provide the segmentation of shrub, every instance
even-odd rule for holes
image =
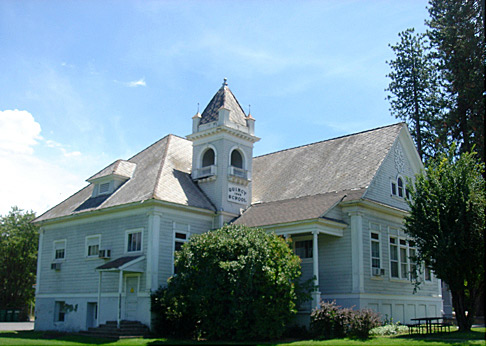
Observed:
[[[339,338],[345,336],[345,330],[344,328],[347,324],[346,320],[348,319],[347,315],[344,310],[337,305],[335,301],[331,302],[327,302],[321,301],[318,308],[312,311],[310,325],[310,331],[313,337],[323,339]]]
[[[370,330],[380,325],[380,318],[378,314],[373,311],[368,309],[356,310],[349,308],[342,308],[337,305],[335,301],[331,302],[324,302],[322,301],[317,309],[313,310],[311,317],[310,328],[312,336],[319,339],[323,339],[340,338],[346,336],[361,338],[368,338]]]
[[[403,334],[408,332],[408,328],[404,325],[400,325],[399,323],[391,323],[385,325],[374,328],[370,331],[371,336],[372,335],[381,336],[389,336],[394,335]]]
[[[349,322],[349,326],[348,335],[350,336],[364,339],[369,337],[370,330],[380,325],[381,322],[380,317],[378,314],[370,309],[360,309],[362,310],[352,311],[351,317]]]
[[[282,336],[286,325],[297,311],[298,300],[310,297],[300,290],[299,279],[301,274],[299,257],[295,256],[285,239],[259,229],[232,225],[191,238],[175,256],[175,264],[179,273],[169,280],[167,289],[162,289],[153,295],[153,312],[156,316],[154,322],[156,332],[166,336],[178,334],[179,336],[234,340],[276,338]]]

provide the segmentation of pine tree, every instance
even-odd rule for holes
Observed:
[[[414,140],[419,154],[423,161],[434,155],[438,146],[436,130],[438,127],[441,109],[440,89],[438,83],[436,70],[428,53],[428,43],[425,34],[417,34],[412,28],[399,33],[400,42],[395,45],[390,45],[396,56],[394,60],[388,62],[392,70],[387,76],[392,80],[386,90],[391,93],[386,97],[390,102],[392,114],[397,118],[402,120],[408,124],[412,136]]]
[[[460,152],[471,152],[474,145],[480,159],[485,163],[485,93],[486,50],[485,43],[485,0],[430,0],[429,7],[430,20],[425,21],[430,29],[427,33],[432,45],[447,95],[446,101],[448,106],[444,123],[445,131],[442,136],[457,141],[460,145]]]

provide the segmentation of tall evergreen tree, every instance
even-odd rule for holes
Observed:
[[[390,45],[396,56],[394,60],[388,62],[392,70],[387,76],[392,80],[386,90],[390,93],[387,98],[390,102],[392,114],[397,118],[402,120],[408,124],[412,136],[414,140],[419,154],[423,161],[432,156],[436,151],[438,137],[436,131],[441,108],[438,83],[436,70],[428,53],[428,43],[425,34],[417,34],[412,28],[399,33],[400,42],[395,45]]]
[[[430,20],[425,21],[430,28],[427,32],[437,59],[439,68],[447,94],[448,107],[444,123],[444,138],[448,137],[460,143],[460,152],[470,152],[474,145],[480,159],[485,163],[485,115],[486,111],[485,104],[486,91],[485,84],[486,58],[485,33],[485,0],[430,0],[429,5]]]

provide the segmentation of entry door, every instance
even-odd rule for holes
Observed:
[[[125,301],[125,320],[137,320],[136,312],[137,310],[137,305],[138,283],[138,277],[132,276],[126,278],[126,283],[125,294],[126,292]]]
[[[87,323],[86,321],[87,328],[94,327],[96,326],[97,322],[97,303],[95,302],[88,302],[87,305]]]

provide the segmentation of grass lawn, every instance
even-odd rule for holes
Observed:
[[[374,346],[380,345],[385,346],[419,345],[423,346],[430,345],[457,345],[461,346],[470,345],[486,345],[486,328],[474,328],[471,333],[464,333],[456,332],[434,334],[425,336],[423,335],[417,335],[413,336],[405,335],[390,337],[373,337],[367,340],[349,339],[317,340],[300,340],[292,339],[263,342],[245,342],[241,343],[212,341],[198,341],[166,339],[162,338],[132,339],[127,339],[115,340],[82,336],[52,332],[38,332],[30,331],[8,332],[0,332],[0,346],[24,346],[28,345],[43,346],[47,345],[52,346],[76,346],[80,345],[115,346],[138,346],[181,345],[254,345],[283,346],[326,346],[328,345],[339,346],[367,345]]]

